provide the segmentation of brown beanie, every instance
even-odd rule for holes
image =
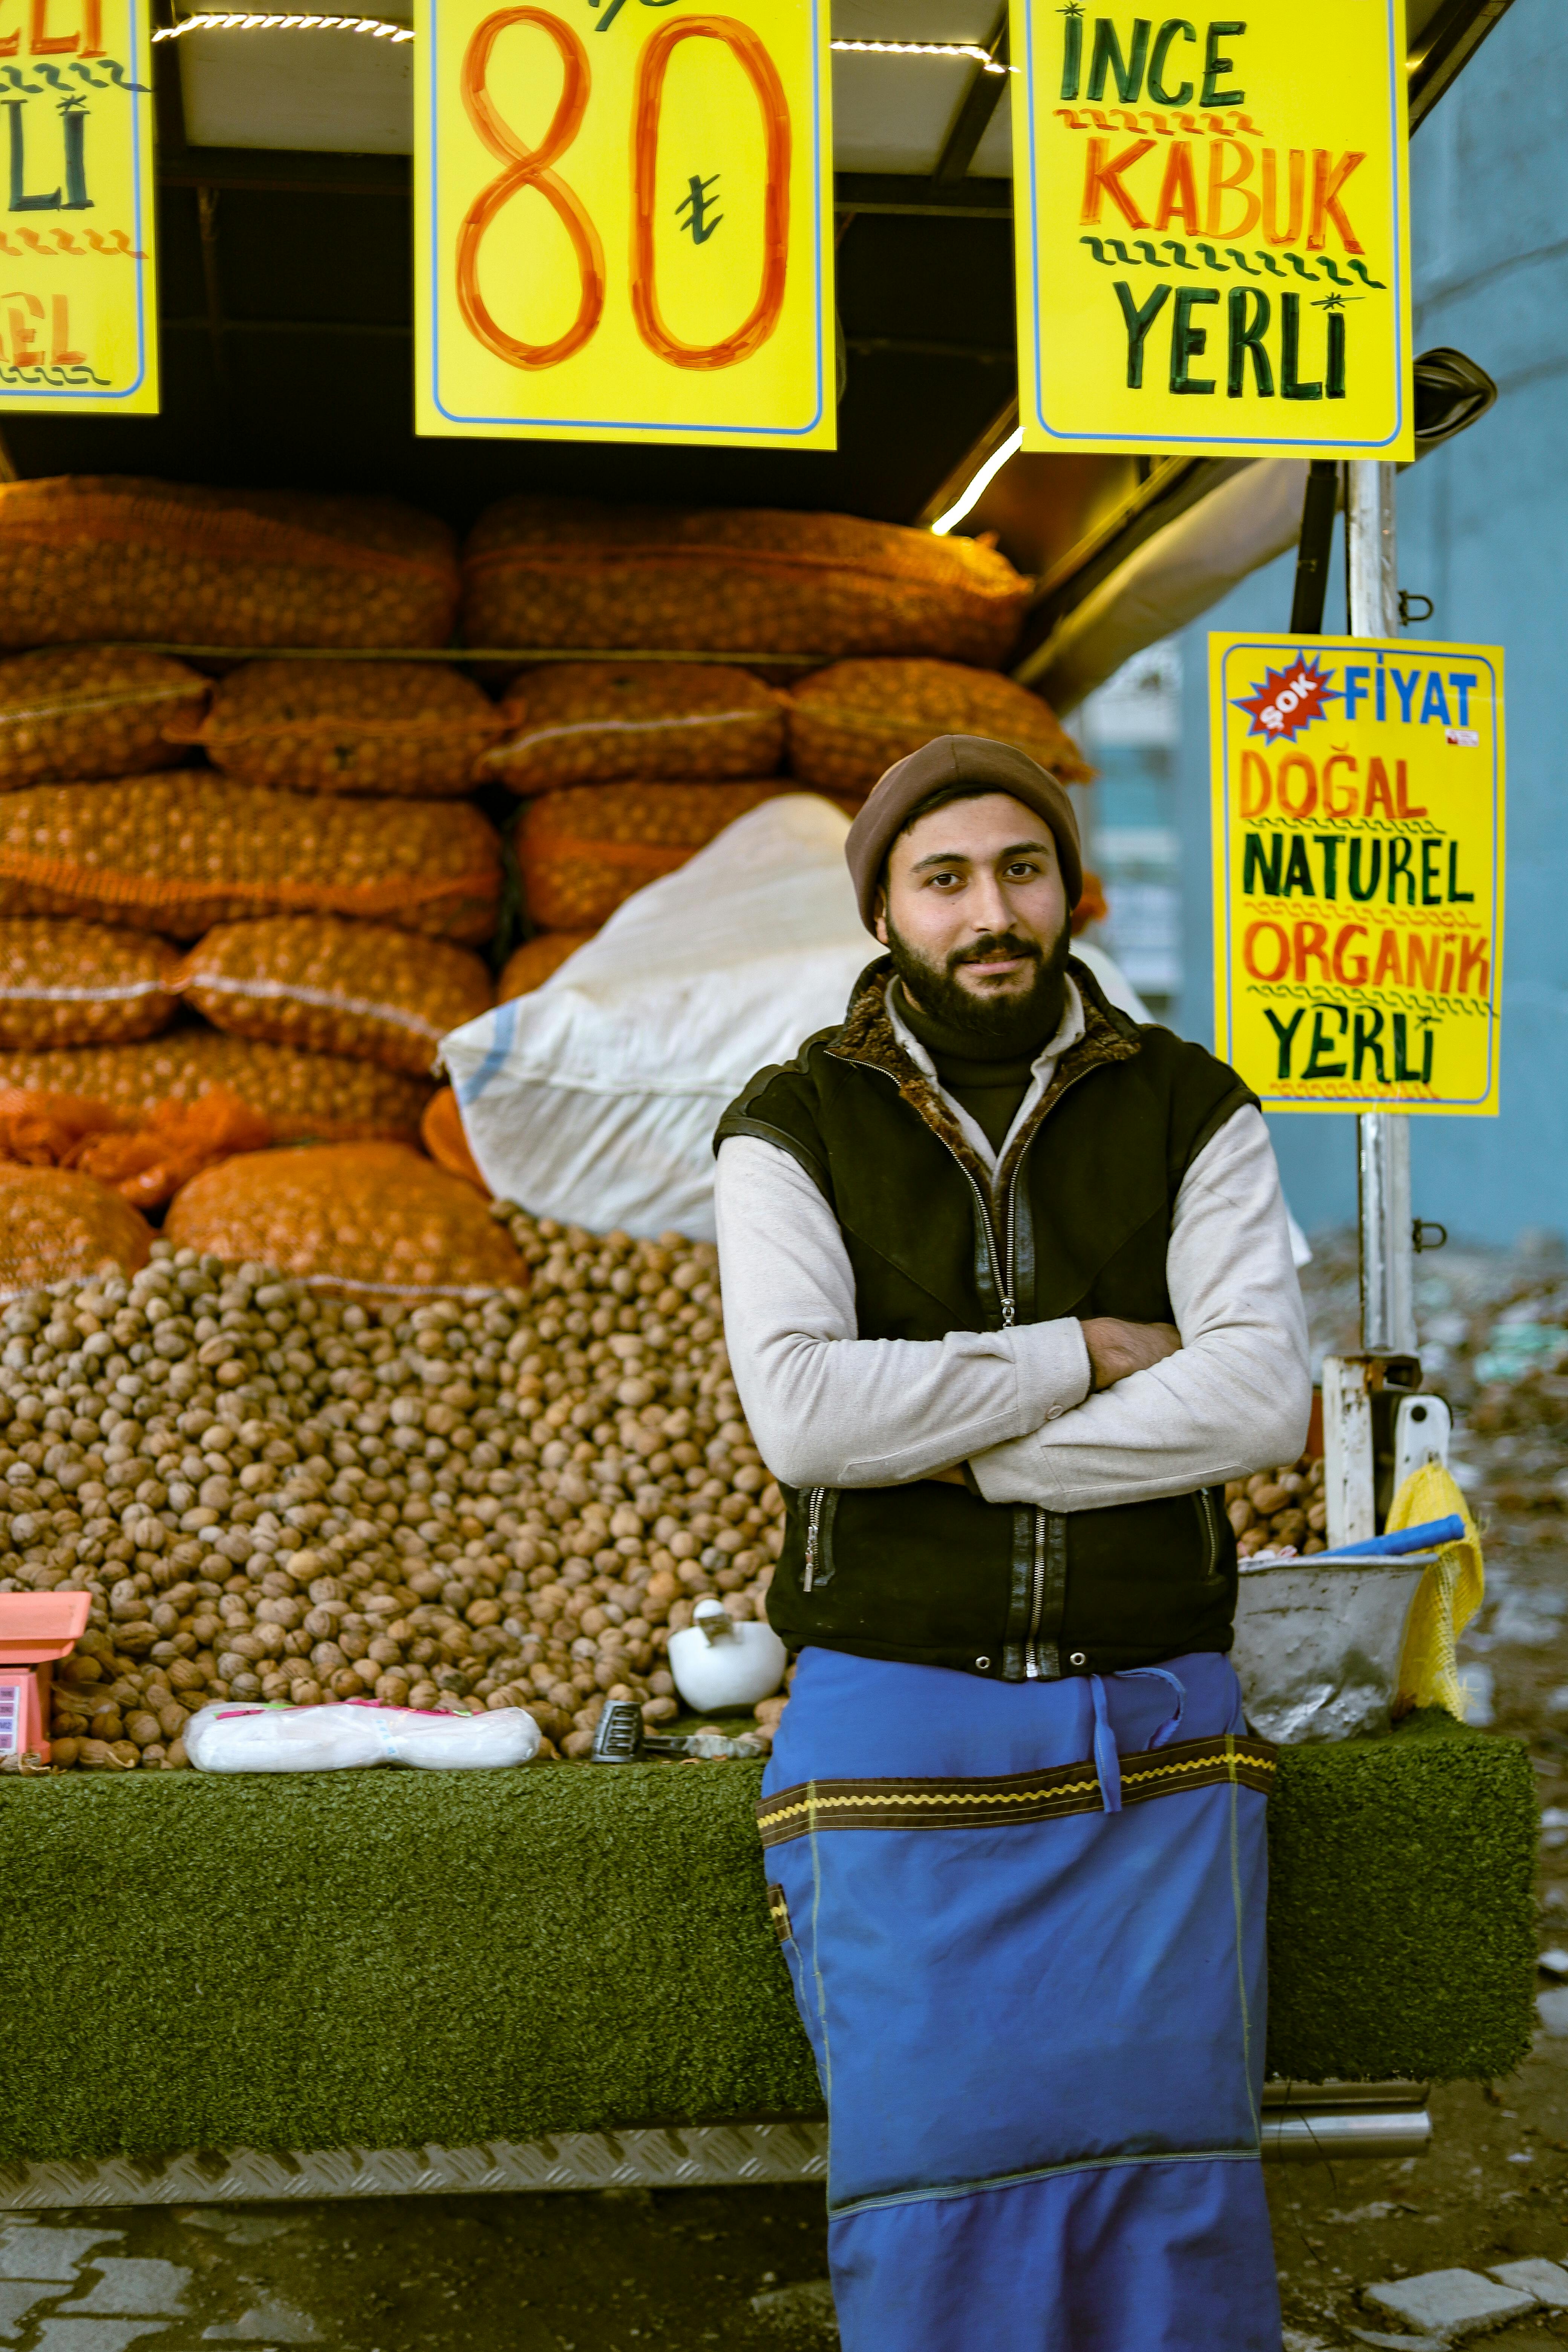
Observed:
[[[875,900],[890,848],[918,803],[947,787],[966,786],[1005,793],[1029,807],[1046,822],[1055,838],[1069,912],[1082,893],[1082,866],[1079,829],[1068,791],[1054,776],[1013,744],[976,736],[951,735],[937,738],[891,766],[882,776],[850,826],[845,851],[864,925],[875,932]]]

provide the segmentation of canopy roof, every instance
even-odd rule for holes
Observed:
[[[193,481],[390,490],[463,525],[496,496],[531,488],[606,498],[837,509],[905,522],[931,522],[1014,429],[1016,366],[1005,16],[996,0],[833,0],[838,291],[845,380],[836,454],[418,439],[411,429],[410,164],[414,44],[400,0],[358,30],[289,27],[251,16],[193,24],[156,0],[164,412],[156,418],[12,416],[4,432],[16,473],[132,472]],[[996,530],[1016,562],[1042,579],[1025,674],[1049,684],[1039,650],[1091,589],[1101,597],[1120,565],[1239,470],[1202,461],[1048,456],[1006,465],[963,528]],[[1410,0],[1411,119],[1421,120],[1506,8],[1510,0]],[[1265,561],[1291,497],[1285,467],[1256,466],[1252,488],[1230,492],[1227,561]]]

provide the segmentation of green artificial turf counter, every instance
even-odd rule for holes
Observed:
[[[85,1775],[0,1782],[0,2160],[79,2159],[239,2145],[277,2150],[525,2139],[554,2131],[817,2111],[821,2102],[767,1915],[752,1815],[761,1767],[660,1764],[464,1774],[367,1771],[313,1776]],[[1270,2071],[1300,2078],[1504,2074],[1530,2045],[1534,1967],[1532,1773],[1523,1748],[1425,1717],[1388,1739],[1285,1751],[1272,1808]]]

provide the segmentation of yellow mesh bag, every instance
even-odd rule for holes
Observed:
[[[1094,773],[1046,703],[1005,677],[951,662],[921,658],[845,661],[816,674],[793,688],[789,700],[789,762],[795,776],[824,790],[865,795],[889,766],[941,734],[982,735],[1015,744],[1066,782],[1088,782]]]
[[[275,662],[246,664],[218,686],[207,718],[184,738],[201,744],[216,765],[245,782],[300,792],[437,798],[466,793],[474,761],[503,730],[505,720],[479,686],[437,663]]]
[[[1481,1605],[1485,1591],[1484,1566],[1479,1537],[1461,1490],[1446,1466],[1433,1460],[1412,1474],[1398,1491],[1387,1518],[1389,1532],[1456,1515],[1464,1519],[1465,1538],[1441,1547],[1436,1563],[1426,1570],[1412,1603],[1391,1712],[1395,1720],[1416,1708],[1440,1706],[1462,1719],[1466,1696],[1457,1675],[1456,1642]]]
[[[107,647],[76,646],[28,653],[0,662],[0,792],[32,783],[115,777],[173,764],[182,755],[166,730],[188,729],[199,722],[211,689],[207,680],[175,660],[148,653]]]
[[[790,786],[786,783],[638,782],[574,786],[531,800],[518,828],[518,852],[527,908],[532,919],[552,929],[596,929],[625,899],[651,881],[676,870],[734,820]]]
[[[233,1261],[258,1262],[330,1290],[349,1295],[388,1297],[423,1291],[462,1295],[489,1288],[525,1286],[527,1267],[504,1225],[493,1218],[476,1186],[406,1148],[390,1143],[247,1155],[197,1177],[183,1190],[169,1211],[164,1231],[170,1242]]]
[[[481,515],[466,546],[463,562],[463,630],[468,645],[511,648],[564,646],[709,651],[721,655],[798,654],[831,661],[848,655],[927,654],[994,667],[1003,661],[1023,618],[1030,585],[994,547],[973,541],[835,514],[599,505],[585,500],[523,496],[505,499]]]
[[[496,989],[496,1003],[503,1003],[535,990],[595,933],[591,929],[540,932],[518,948],[509,958],[500,973]]]
[[[534,793],[578,782],[638,778],[716,780],[771,775],[781,765],[784,736],[784,697],[742,669],[717,665],[586,663],[540,667],[523,675],[500,708],[508,737],[482,755],[475,775],[503,782],[518,793]]]
[[[148,1262],[153,1235],[148,1223],[115,1192],[89,1176],[72,1170],[23,1166],[0,1161],[0,1299],[68,1279],[85,1277],[106,1267],[131,1273]]]
[[[65,919],[0,917],[0,1046],[26,1048],[148,1038],[168,1025],[179,1008],[174,982],[179,961],[178,950],[163,940],[137,930]]]
[[[194,1104],[213,1088],[223,1087],[265,1118],[279,1142],[416,1138],[422,1112],[434,1089],[431,1082],[369,1062],[233,1036],[192,1025],[145,1042],[8,1054],[0,1062],[0,1078],[6,1087],[41,1091],[139,1116],[168,1099]]]
[[[493,929],[501,877],[499,837],[477,809],[437,802],[320,800],[236,783],[204,771],[184,771],[90,785],[44,785],[0,798],[0,913],[55,914],[114,921],[189,940],[226,921],[292,911],[353,915],[437,937],[479,942]]]
[[[220,926],[200,941],[181,965],[177,982],[189,1003],[216,1027],[235,1034],[371,1060],[395,1069],[427,1074],[441,1036],[489,1008],[493,993],[491,976],[482,959],[469,950],[377,925],[332,917],[295,916]]]
[[[452,534],[439,520],[389,499],[273,491],[226,491],[134,478],[69,476],[0,484],[0,646],[26,646],[102,638],[221,645],[366,647],[438,646],[448,641],[458,584]]]

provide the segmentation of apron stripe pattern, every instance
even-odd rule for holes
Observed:
[[[1136,1673],[1006,1685],[940,1669],[804,1651],[758,1808],[773,1916],[830,2111],[829,2246],[843,2352],[1280,2352],[1280,2320],[1258,2148],[1264,2013],[1265,1810],[1275,1751],[1246,1733],[1235,1673],[1218,1654],[1198,1654]]]

